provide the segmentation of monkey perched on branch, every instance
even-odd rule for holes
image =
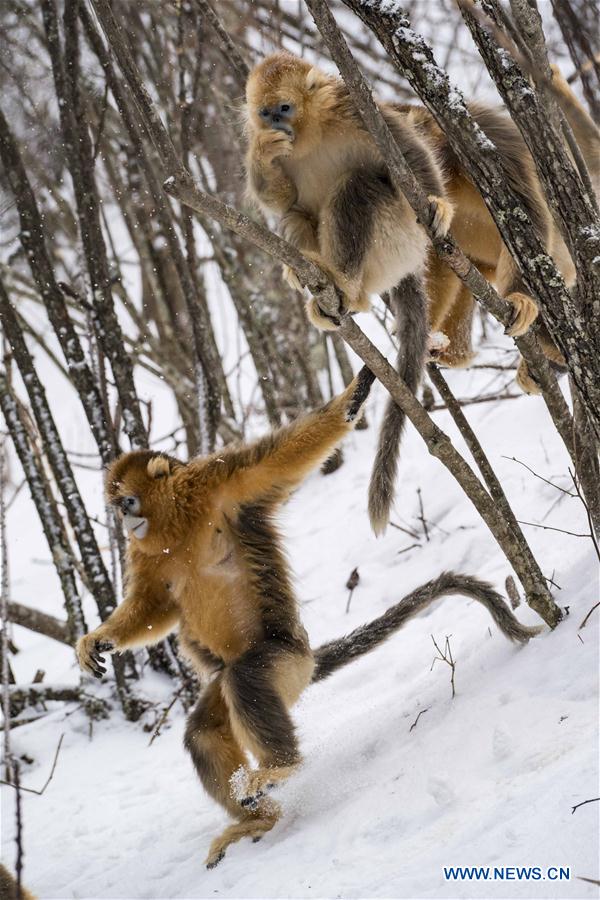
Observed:
[[[401,347],[398,366],[401,377],[416,392],[425,362],[427,338],[427,305],[422,283],[429,240],[404,196],[394,190],[377,147],[363,126],[343,83],[289,53],[275,53],[256,67],[248,79],[246,94],[249,143],[247,158],[248,192],[264,210],[279,214],[281,234],[328,274],[341,292],[345,307],[353,312],[370,309],[369,294],[388,291]],[[389,104],[380,105],[385,118],[412,169],[437,210],[434,225],[437,234],[445,234],[452,218],[452,205],[447,201],[442,171],[434,153],[412,124]],[[369,515],[375,532],[383,532],[388,522],[404,415],[394,403],[388,403],[369,495]],[[333,329],[337,325],[321,311],[315,299],[307,301],[308,318],[319,328]],[[289,267],[284,267],[284,277],[294,287],[301,289],[295,274]]]
[[[212,842],[207,859],[208,867],[218,864],[229,844],[247,835],[256,839],[273,827],[281,812],[268,790],[291,775],[301,759],[289,709],[310,683],[321,679],[377,646],[403,625],[405,621],[443,595],[459,593],[482,602],[506,637],[524,643],[540,629],[523,627],[491,586],[468,576],[446,573],[411,593],[376,620],[313,651],[298,613],[289,569],[274,520],[275,511],[308,474],[322,463],[356,423],[373,380],[372,374],[364,367],[345,391],[323,407],[252,444],[226,448],[210,456],[183,463],[162,453],[136,450],[121,457],[109,469],[106,486],[107,500],[119,510],[130,537],[124,601],[101,626],[78,641],[77,652],[81,667],[100,678],[105,672],[103,653],[155,643],[178,625],[180,646],[206,684],[186,727],[185,742],[205,790],[239,821]],[[258,760],[259,768],[249,769],[247,752]]]
[[[398,372],[408,386],[416,392],[424,366],[429,328],[445,336],[430,353],[441,365],[468,366],[473,357],[471,341],[473,297],[456,276],[436,256],[409,203],[392,186],[384,159],[364,126],[344,83],[288,52],[278,52],[266,58],[251,72],[246,89],[246,115],[248,135],[247,170],[248,192],[263,210],[279,216],[281,234],[330,275],[350,312],[369,309],[369,294],[388,292],[400,345]],[[500,292],[516,310],[507,334],[515,337],[524,334],[538,316],[537,305],[530,296],[478,190],[473,186],[430,113],[422,107],[378,103],[385,120],[417,180],[437,209],[434,231],[443,236],[451,224],[463,250],[496,285]],[[496,147],[505,167],[507,178],[548,249],[572,283],[575,272],[546,204],[528,151],[513,121],[505,113],[475,103],[470,112]],[[405,416],[391,400],[385,412],[369,493],[369,515],[374,531],[379,534],[387,525],[394,492],[399,447]],[[599,172],[598,131],[562,79],[556,93],[592,170]],[[542,322],[538,334],[547,357],[560,368],[565,364]],[[310,320],[321,329],[337,327],[312,298],[306,306]],[[527,392],[539,391],[522,360],[517,379]],[[284,266],[284,277],[293,286],[302,289],[294,272]]]

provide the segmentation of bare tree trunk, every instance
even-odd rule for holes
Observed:
[[[576,70],[575,74],[580,77],[585,97],[596,122],[600,121],[600,60],[598,56],[598,20],[600,16],[600,9],[596,0],[551,0],[554,16],[559,26]],[[592,40],[596,46],[594,51]]]
[[[47,485],[45,475],[31,447],[26,427],[5,375],[3,372],[0,376],[0,401],[5,420],[29,487],[62,588],[69,627],[70,643],[86,631],[76,579],[76,567],[71,549],[66,538],[61,520],[58,514]]]
[[[111,366],[121,405],[124,428],[134,448],[147,447],[147,436],[134,383],[132,367],[124,347],[122,331],[115,312],[111,290],[111,281],[99,213],[99,205],[93,171],[94,165],[91,144],[79,87],[79,50],[77,30],[78,0],[66,0],[64,14],[65,48],[62,52],[54,0],[42,0],[42,10],[51,60],[68,165],[73,181],[93,303],[93,324],[100,344]]]
[[[32,408],[48,460],[65,506],[80,552],[88,586],[96,601],[102,619],[108,618],[116,606],[113,589],[105,567],[82,499],[47,400],[44,389],[38,376],[3,284],[0,279],[0,317],[15,360],[20,371],[29,396]],[[82,620],[77,629],[78,636],[84,633]]]
[[[526,76],[509,54],[499,48],[491,35],[463,2],[461,10],[481,55],[530,151],[542,186],[577,270],[577,282],[572,295],[566,290],[540,290],[539,278],[531,283],[531,288],[541,300],[549,331],[563,354],[597,437],[600,440],[600,334],[597,327],[597,299],[600,294],[600,217],[586,193],[561,137],[552,126],[552,117],[532,89]],[[526,271],[535,248],[531,243],[527,248],[527,257],[510,247],[527,283]],[[481,7],[494,23],[499,24],[496,0],[481,0]],[[541,26],[528,6],[527,24],[534,32]],[[543,34],[538,37],[543,47]]]
[[[2,628],[0,634],[0,650],[2,707],[4,723],[3,748],[3,753],[5,772],[5,778],[8,782],[12,782],[12,758],[10,738],[10,703],[9,686],[11,679],[11,672],[9,660],[8,615],[10,585],[5,499],[7,472],[6,461],[6,440],[3,435],[0,439],[0,610],[2,622]]]
[[[87,363],[79,337],[69,316],[64,296],[57,284],[52,265],[46,246],[42,220],[33,191],[15,141],[4,115],[0,109],[0,157],[18,208],[20,223],[19,237],[41,297],[67,363],[69,376],[78,393],[103,462],[106,466],[120,452],[116,438],[103,415],[102,399],[90,368]]]

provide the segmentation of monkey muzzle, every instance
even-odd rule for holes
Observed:
[[[146,536],[148,529],[148,520],[144,517],[136,516],[127,514],[123,516],[123,523],[128,534],[133,534],[137,539],[142,539]]]

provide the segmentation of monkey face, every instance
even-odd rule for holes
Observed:
[[[151,451],[135,451],[122,456],[114,462],[107,473],[106,486],[106,501],[116,508],[130,537],[143,544],[140,548],[149,550],[156,542],[163,544],[167,535],[169,542],[181,531],[182,508],[177,501],[177,491],[173,481],[174,473],[185,468],[183,463],[164,454]]]
[[[295,116],[296,106],[292,103],[287,101],[276,103],[272,106],[262,106],[258,112],[261,122],[269,128],[282,131],[293,139],[294,137],[294,128],[293,124]]]
[[[280,52],[267,57],[252,71],[247,83],[246,94],[248,125],[254,129],[269,129],[284,132],[296,143],[311,124],[311,108],[314,104],[315,94],[320,86],[328,82],[328,78],[311,64],[288,53]]]

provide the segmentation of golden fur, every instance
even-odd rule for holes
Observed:
[[[247,835],[256,840],[273,827],[281,812],[267,792],[295,772],[301,758],[289,710],[309,683],[321,680],[381,644],[413,617],[444,595],[459,593],[483,603],[505,636],[524,644],[539,630],[522,626],[491,586],[470,576],[446,573],[418,588],[371,622],[313,650],[299,617],[288,566],[273,519],[277,507],[312,469],[320,465],[359,418],[374,376],[364,367],[346,391],[322,408],[250,445],[229,448],[185,464],[164,454],[140,450],[125,455],[112,464],[106,479],[106,499],[120,511],[129,536],[125,600],[102,625],[78,641],[77,652],[81,667],[100,678],[105,671],[103,653],[154,643],[178,625],[181,649],[197,671],[204,686],[187,723],[184,742],[206,791],[237,820],[212,842],[207,859],[208,867],[218,864],[229,844]],[[259,767],[250,768],[248,753],[255,757]]]
[[[341,82],[291,54],[279,52],[267,58],[255,68],[248,79],[246,95],[246,116],[248,136],[247,170],[249,195],[266,211],[278,214],[283,235],[328,273],[341,290],[347,307],[354,311],[369,309],[369,294],[384,292],[400,282],[407,274],[423,270],[427,249],[427,238],[405,198],[394,193],[385,183],[385,168],[380,153],[359,118]],[[447,232],[452,216],[452,208],[445,198],[443,179],[435,154],[410,123],[390,104],[379,105],[420,180],[438,205],[437,226],[440,234]],[[345,247],[340,247],[339,199],[354,171],[378,170],[382,189],[374,185],[378,207],[376,217],[358,215],[353,222],[353,231],[360,235],[358,254],[350,254],[349,265],[342,265]],[[272,120],[262,119],[260,110],[275,109],[283,100],[294,112],[274,129]],[[309,300],[308,316],[318,327],[329,329],[336,326]],[[293,272],[286,267],[284,274],[293,287],[300,287]]]
[[[473,297],[456,276],[437,260],[404,197],[381,203],[376,228],[363,238],[371,243],[357,272],[339,265],[331,201],[350,170],[382,164],[378,150],[362,124],[340,79],[323,73],[290,53],[275,53],[252,71],[247,84],[246,111],[249,142],[247,165],[249,194],[264,210],[278,214],[283,235],[328,272],[342,292],[350,310],[369,309],[368,295],[391,289],[408,273],[427,268],[430,330],[443,332],[449,339],[448,347],[435,355],[437,360],[448,366],[468,366],[473,357],[471,338]],[[401,147],[403,138],[414,150],[410,164],[423,185],[435,172],[439,182],[430,199],[439,198],[441,234],[450,226],[462,249],[516,309],[508,334],[515,337],[525,333],[538,316],[537,305],[528,294],[479,192],[471,183],[430,113],[421,107],[382,103],[378,104]],[[576,277],[568,252],[547,207],[530,154],[508,115],[474,103],[470,110],[485,130],[488,125],[512,186],[520,194],[540,237],[570,286]],[[598,129],[554,66],[554,91],[575,135],[595,184],[600,175],[600,145]],[[258,111],[285,101],[295,108],[282,130],[274,130],[272,121],[262,119]],[[538,334],[548,359],[561,367],[565,362],[541,322]],[[307,306],[309,318],[320,328],[335,327],[311,299]],[[525,392],[539,391],[522,360],[516,378]],[[360,235],[364,230],[359,208],[347,227]],[[300,288],[295,274],[286,268],[283,274],[293,286]]]
[[[189,723],[185,740],[206,789],[240,821],[212,844],[207,863],[216,865],[228,843],[245,835],[257,837],[273,826],[279,814],[275,803],[267,798],[242,804],[232,796],[230,781],[237,769],[248,770],[247,750],[257,758],[260,768],[246,777],[251,799],[261,795],[264,786],[285,779],[300,761],[291,722],[286,711],[311,681],[315,664],[305,631],[300,622],[287,566],[270,515],[311,470],[323,462],[355,424],[374,377],[364,369],[345,392],[319,410],[249,446],[232,447],[185,464],[163,454],[140,450],[120,457],[107,472],[106,499],[125,514],[133,508],[148,525],[142,539],[130,530],[125,600],[104,623],[77,643],[80,666],[99,677],[105,671],[101,654],[156,642],[179,625],[180,646],[202,678],[210,680]],[[257,694],[263,705],[256,710]]]

